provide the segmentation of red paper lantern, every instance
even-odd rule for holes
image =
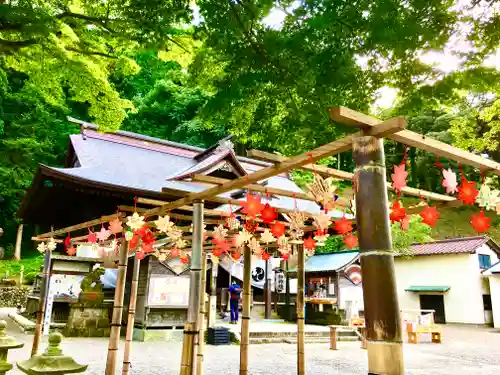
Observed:
[[[261,256],[262,259],[267,261],[268,260],[270,259],[270,254],[266,252],[263,252]]]
[[[358,245],[358,237],[351,233],[346,235],[345,235],[343,239],[344,243],[348,249],[351,249]]]
[[[272,207],[267,203],[262,211],[260,217],[265,224],[269,224],[273,222],[278,216],[276,209]]]
[[[285,235],[286,228],[284,224],[285,223],[279,222],[281,221],[276,221],[271,227],[271,231],[273,235],[277,238],[281,237],[281,236]]]
[[[308,237],[308,238],[304,240],[304,245],[303,243],[304,248],[308,250],[312,250],[315,249],[316,245],[316,241],[311,237]]]
[[[334,221],[334,229],[340,234],[345,234],[350,232],[353,230],[352,223],[344,218],[342,218],[342,219]]]
[[[246,214],[247,216],[251,218],[255,218],[256,216],[257,215],[261,213],[264,208],[264,206],[261,202],[261,197],[247,193],[247,200],[243,202],[239,203],[243,208],[242,212]]]
[[[189,262],[189,257],[185,256],[184,256],[180,258],[181,263],[186,264]]]
[[[399,200],[394,202],[390,208],[391,210],[390,217],[391,223],[400,222],[406,215],[406,211],[404,207],[402,207],[400,202]]]
[[[170,256],[174,258],[179,256],[180,252],[180,250],[176,248],[172,248],[170,251]]]
[[[436,208],[437,207],[431,206],[433,207],[427,206],[426,206],[423,211],[419,214],[422,218],[422,222],[432,227],[434,227],[440,214]]]
[[[476,215],[472,215],[471,224],[475,231],[479,233],[487,231],[490,227],[490,223],[491,219],[488,217],[484,215],[484,211],[481,211],[480,213]]]
[[[475,182],[468,181],[462,178],[462,182],[459,188],[459,192],[458,197],[464,204],[473,205],[479,193],[475,186]]]

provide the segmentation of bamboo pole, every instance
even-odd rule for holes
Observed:
[[[22,240],[23,228],[23,224],[19,224],[17,234],[16,241],[15,245],[14,258],[15,259],[19,261],[21,258],[21,250]]]
[[[240,368],[239,375],[249,375],[248,368],[249,330],[250,318],[251,291],[252,287],[251,282],[251,249],[247,246],[244,247],[244,264],[243,287],[243,307],[241,327],[240,359]]]
[[[39,301],[39,307],[37,313],[36,324],[34,334],[32,347],[31,354],[32,357],[37,354],[42,334],[44,317],[47,299],[47,293],[49,288],[50,276],[51,260],[52,254],[50,250],[46,250],[44,258],[44,264],[42,273],[42,277]]]
[[[193,367],[196,356],[195,345],[199,331],[197,325],[198,316],[199,314],[201,286],[202,251],[203,235],[203,210],[204,206],[203,201],[197,201],[194,202],[193,225],[193,238],[192,247],[190,283],[189,303],[187,315],[187,322],[184,329],[183,345],[180,375],[192,375],[196,373]]]
[[[271,304],[272,300],[271,291],[271,283],[269,271],[269,261],[267,258],[265,261],[265,277],[264,290],[265,314],[265,319],[270,319],[271,317]]]
[[[197,354],[196,375],[203,375],[204,350],[205,342],[206,311],[206,306],[205,299],[206,295],[205,290],[206,278],[207,260],[207,256],[205,252],[202,255],[201,286],[200,301],[200,311],[198,319],[199,334],[198,339],[198,350]]]
[[[122,375],[129,374],[130,366],[131,368],[130,356],[132,345],[134,326],[135,320],[135,316],[137,297],[138,284],[140,269],[140,259],[135,255],[132,276],[130,298],[128,312],[128,318],[126,330],[126,339],[125,343],[123,364],[122,371]]]
[[[305,318],[304,313],[304,293],[305,279],[304,256],[304,250],[302,245],[294,244],[295,251],[298,255],[297,274],[297,297],[296,301],[297,317],[297,375],[305,375],[305,351],[304,322]]]
[[[358,208],[356,216],[359,240],[361,267],[363,271],[363,287],[364,305],[367,333],[368,365],[368,373],[391,375],[404,375],[403,350],[399,309],[394,268],[394,259],[389,220],[386,175],[383,141],[371,136],[363,136],[354,141],[353,146],[357,180],[356,204]]]
[[[108,350],[105,373],[107,375],[115,375],[116,373],[118,348],[119,346],[120,334],[122,318],[124,294],[127,267],[129,243],[123,237],[121,245],[119,257],[118,272],[115,291],[113,309],[111,328],[108,346]]]

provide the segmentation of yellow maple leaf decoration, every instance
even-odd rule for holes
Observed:
[[[37,249],[40,253],[45,253],[48,249],[45,243],[46,242],[42,242],[38,244]]]
[[[268,243],[275,242],[276,240],[276,239],[268,228],[267,227],[261,235],[260,239],[262,242],[267,244]]]
[[[307,185],[309,195],[313,197],[316,201],[322,204],[325,209],[331,209],[335,207],[335,193],[337,186],[333,184],[333,178],[323,179],[319,174],[315,174],[313,182]]]
[[[316,228],[322,230],[326,230],[330,226],[331,220],[324,212],[322,212],[319,214],[314,216],[314,223],[313,223]]]
[[[220,224],[214,229],[213,234],[213,238],[217,240],[223,240],[227,235],[228,231],[229,230],[225,228],[224,225]]]
[[[306,219],[306,215],[302,212],[298,211],[295,211],[289,214],[290,220],[290,228],[293,230],[298,230],[304,227],[304,223]]]
[[[136,230],[140,228],[145,224],[144,217],[145,216],[141,216],[136,212],[134,212],[133,215],[127,217],[127,226],[134,230]]]
[[[175,225],[171,220],[170,222],[170,218],[167,214],[166,216],[159,216],[157,220],[153,221],[157,229],[161,232],[166,233],[171,230],[172,230]]]

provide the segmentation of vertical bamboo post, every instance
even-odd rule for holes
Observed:
[[[140,267],[140,259],[135,255],[134,260],[132,278],[131,285],[130,298],[128,312],[128,318],[126,330],[126,338],[124,352],[124,356],[122,370],[122,374],[128,374],[131,366],[130,357],[132,346],[133,335],[135,320],[135,316],[137,297],[138,283]]]
[[[121,243],[117,276],[114,299],[112,319],[109,341],[105,373],[107,375],[115,375],[117,364],[117,358],[120,336],[120,332],[121,328],[125,286],[128,256],[129,244],[123,236]]]
[[[355,172],[357,190],[355,196],[357,211],[356,217],[358,231],[363,284],[364,307],[366,323],[366,332],[368,355],[368,373],[390,375],[400,375],[404,373],[403,350],[401,332],[401,327],[394,268],[394,261],[389,220],[386,175],[383,141],[372,136],[364,136],[355,140],[353,144],[354,158],[356,167]]]
[[[183,346],[180,375],[191,375],[195,374],[195,369],[193,368],[196,363],[195,358],[196,358],[195,345],[199,331],[197,325],[200,304],[201,282],[202,253],[203,239],[203,225],[204,205],[203,201],[196,200],[193,205],[194,206],[193,215],[193,235],[192,246],[191,265],[190,284],[189,303],[187,315],[187,321],[184,328]]]
[[[251,250],[248,246],[244,246],[244,264],[243,287],[243,307],[241,327],[240,357],[240,368],[239,375],[248,375],[248,365],[249,333],[250,315],[251,293],[252,286],[251,283],[251,271],[252,267],[251,262]]]
[[[31,357],[37,354],[42,334],[44,317],[46,304],[47,300],[47,294],[49,287],[50,278],[51,258],[52,255],[50,250],[46,250],[44,258],[44,263],[41,283],[39,305],[37,313],[36,323],[33,340],[32,348],[31,353]]]
[[[200,310],[198,320],[199,335],[198,340],[197,362],[196,367],[196,375],[203,375],[203,370],[205,339],[206,306],[205,299],[206,295],[205,290],[206,279],[207,259],[206,253],[202,253],[202,258],[201,283],[201,290],[199,303],[200,305]],[[212,270],[214,266],[212,263]]]
[[[21,258],[21,248],[22,240],[23,228],[23,224],[19,224],[17,232],[16,242],[15,244],[14,259],[18,260],[18,262]]]
[[[305,375],[305,348],[304,325],[304,291],[305,279],[304,256],[304,250],[302,245],[294,244],[294,252],[298,254],[297,275],[297,296],[296,300],[297,318],[297,375]]]
[[[212,267],[210,276],[210,298],[208,316],[208,327],[214,327],[216,322],[217,308],[217,289],[216,284],[217,286],[218,267],[219,267],[218,263],[212,263]]]

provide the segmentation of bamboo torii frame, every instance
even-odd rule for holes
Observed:
[[[312,170],[338,178],[347,179],[353,178],[351,173],[310,164],[320,159],[351,149],[355,143],[362,139],[387,137],[414,147],[418,147],[435,154],[441,156],[480,168],[484,171],[491,171],[500,175],[500,164],[492,161],[409,131],[404,130],[405,123],[402,118],[398,118],[382,121],[346,108],[341,107],[331,110],[331,115],[333,120],[349,125],[360,127],[361,131],[320,147],[308,153],[290,158],[279,157],[279,160],[271,160],[270,154],[260,154],[276,164],[234,180],[216,183],[212,180],[216,186],[207,189],[201,192],[189,194],[183,198],[170,202],[166,202],[147,199],[138,199],[145,204],[159,205],[159,207],[144,211],[143,216],[150,217],[164,214],[175,209],[181,209],[197,201],[204,199],[214,202],[231,204],[231,200],[219,197],[220,194],[245,187],[250,190],[263,188],[257,182],[293,169],[304,169]],[[107,216],[80,224],[39,235],[38,239],[64,234],[68,232],[109,221],[116,218],[116,214]],[[408,188],[405,194],[423,196],[452,205],[458,205],[455,198]],[[298,351],[298,374],[305,374],[305,365],[303,349],[304,345],[299,324]],[[247,347],[242,344],[240,363],[240,374],[248,374],[248,357]],[[303,261],[297,265],[297,272],[303,272]],[[249,307],[249,301],[244,305],[244,310]],[[248,334],[248,324],[246,328],[242,333]],[[250,268],[244,270],[245,278]],[[254,157],[258,157],[256,151],[252,151]],[[190,218],[184,214],[183,219]],[[280,195],[278,191],[272,194]],[[197,176],[198,180],[204,178]],[[388,211],[386,206],[383,210]],[[385,181],[381,186],[385,186]]]

